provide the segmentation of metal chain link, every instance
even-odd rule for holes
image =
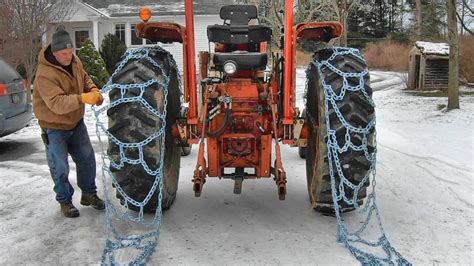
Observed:
[[[350,124],[344,116],[337,105],[347,94],[360,92],[371,106],[376,107],[366,88],[365,79],[369,74],[367,69],[357,73],[347,73],[342,71],[333,62],[337,57],[352,56],[364,61],[359,51],[352,48],[334,47],[331,55],[328,59],[319,61],[315,59],[310,65],[306,72],[308,76],[312,66],[316,67],[321,78],[322,86],[324,92],[325,116],[327,127],[327,133],[328,163],[331,180],[333,202],[338,224],[338,241],[342,242],[349,250],[362,264],[375,265],[387,264],[392,265],[411,265],[390,243],[383,228],[379,211],[376,203],[375,182],[376,147],[373,152],[369,152],[367,136],[375,133],[376,122],[374,117],[364,128]],[[344,174],[339,156],[350,150],[363,152],[370,165],[368,172],[358,184],[353,184]],[[353,207],[359,212],[367,214],[363,223],[356,231],[350,233],[341,217],[340,200]],[[346,130],[344,145],[340,146],[336,134],[336,130],[331,127],[335,126],[330,123],[330,107]],[[338,95],[330,84],[326,84],[323,73],[323,69],[339,75],[343,80],[342,88]],[[379,237],[377,241],[366,240],[362,236],[373,216],[375,216],[379,230]],[[359,206],[357,202],[357,196],[360,190],[369,183],[369,179],[372,183],[372,191],[367,197],[367,201],[364,207]],[[386,256],[379,256],[363,250],[360,245],[365,245],[369,247],[380,247],[384,252]],[[363,134],[362,145],[355,145],[352,141],[350,135],[354,133]],[[355,86],[349,86],[348,78],[359,80],[359,84]],[[348,189],[353,191],[353,197],[349,199],[345,194]],[[309,87],[306,83],[306,92]]]
[[[181,89],[181,81],[176,63],[168,51],[158,47],[132,49],[125,54],[124,59],[120,62],[107,83],[101,90],[101,94],[107,94],[114,90],[120,91],[120,97],[114,100],[105,106],[99,108],[93,107],[96,118],[96,133],[101,144],[103,165],[102,171],[106,204],[106,223],[109,234],[103,253],[101,264],[117,264],[115,256],[117,251],[127,248],[135,248],[139,254],[127,264],[132,265],[143,265],[148,257],[154,252],[160,232],[161,218],[161,208],[163,185],[163,167],[167,103],[168,87],[170,80],[170,76],[161,62],[156,62],[149,53],[160,53],[166,55],[169,62],[171,70],[175,69]],[[126,143],[121,141],[108,131],[108,123],[100,119],[109,109],[119,105],[133,102],[139,103],[144,107],[160,121],[160,126],[145,139],[137,143]],[[155,177],[153,184],[144,200],[140,202],[135,200],[128,195],[114,177],[110,169],[112,167],[119,170],[123,168],[125,164],[134,165],[141,165],[148,175]],[[125,66],[130,60],[144,60],[161,70],[161,78],[157,79],[152,79],[140,84],[114,84],[113,81],[115,77]],[[123,235],[119,233],[112,223],[119,221],[127,222],[131,221],[146,226],[151,231],[141,235]],[[159,165],[157,169],[151,169],[143,157],[143,147],[155,140],[160,143],[160,154]],[[164,97],[163,110],[158,110],[152,107],[143,97],[146,90],[152,85],[157,85],[163,93]],[[144,206],[149,202],[156,191],[159,191],[158,205],[154,216],[151,222],[146,222],[144,216]],[[109,194],[108,179],[122,198],[125,211],[121,213],[113,204]],[[103,142],[101,138],[102,134],[119,147],[120,155],[119,162],[114,161],[107,153],[107,141]],[[124,152],[124,148],[138,148],[139,159],[128,159]],[[127,92],[132,89],[140,89],[140,96],[127,97]],[[129,208],[130,204],[140,209],[138,214],[133,215]]]

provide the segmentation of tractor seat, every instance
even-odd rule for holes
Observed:
[[[266,53],[253,52],[239,51],[229,53],[215,53],[213,57],[213,62],[216,67],[218,71],[223,71],[224,64],[230,61],[234,62],[237,66],[238,70],[263,70],[266,68],[268,59]]]
[[[210,42],[216,42],[226,44],[233,44],[256,43],[271,41],[272,31],[270,27],[263,25],[247,25],[251,19],[257,19],[257,8],[253,5],[229,5],[221,8],[219,17],[225,21],[229,20],[231,24],[217,25],[212,25],[208,26],[207,31],[208,38]]]
[[[272,30],[268,26],[262,25],[212,25],[207,27],[207,32],[208,38],[210,42],[216,42],[226,44],[235,44],[254,43],[258,43],[271,41],[272,34]]]

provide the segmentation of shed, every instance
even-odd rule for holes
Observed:
[[[435,43],[418,41],[411,50],[409,54],[409,61],[408,88],[416,90],[435,90],[439,89],[444,90],[448,88],[449,58],[449,45],[445,43]]]

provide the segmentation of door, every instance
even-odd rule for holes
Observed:
[[[414,78],[415,80],[414,85],[415,85],[414,89],[420,89],[420,68],[421,56],[419,55],[415,55],[415,65]]]

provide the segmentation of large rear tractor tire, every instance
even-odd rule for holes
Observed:
[[[123,68],[113,78],[112,82],[116,84],[141,84],[153,79],[163,82],[165,77],[169,77],[167,101],[167,110],[165,134],[165,139],[162,143],[159,136],[143,147],[143,158],[150,170],[154,171],[160,167],[160,161],[161,145],[164,145],[163,183],[162,210],[168,210],[175,200],[177,192],[180,166],[181,148],[176,145],[176,141],[171,134],[171,128],[179,114],[180,108],[180,91],[177,71],[175,62],[170,62],[169,54],[161,49],[151,48],[149,52],[149,57],[162,66],[162,70],[145,58],[129,60]],[[138,102],[126,102],[109,109],[107,113],[109,120],[109,132],[123,143],[138,143],[146,139],[164,126],[162,121],[144,105]],[[149,175],[141,164],[130,164],[125,162],[124,166],[120,169],[110,166],[111,172],[119,185],[129,197],[138,202],[143,202],[153,186],[155,181],[155,176]],[[165,103],[165,94],[160,84],[154,83],[146,88],[142,98],[159,113],[164,113]],[[120,163],[120,150],[118,145],[109,140],[108,154],[115,163]],[[144,212],[154,212],[158,206],[159,186],[149,201],[144,207]],[[129,159],[134,160],[139,159],[139,148],[124,148],[124,155]],[[109,95],[111,103],[121,97],[121,89],[113,89]],[[139,96],[141,89],[127,89],[124,98]],[[124,205],[124,197],[117,191],[116,195]],[[128,208],[138,211],[140,208],[129,203]]]
[[[317,67],[312,64],[308,70],[307,79],[306,110],[309,133],[306,150],[306,165],[308,193],[312,207],[316,210],[325,213],[335,213],[331,184],[331,176],[329,171],[327,126],[325,111],[325,99],[322,80],[333,89],[338,96],[343,86],[344,78],[328,67],[322,66],[320,75]],[[353,126],[365,128],[375,116],[374,108],[361,91],[353,92],[347,91],[344,98],[336,103],[344,119]],[[340,164],[345,177],[353,184],[358,185],[370,170],[371,163],[366,158],[363,151],[355,151],[350,149],[346,152],[339,154]],[[345,73],[362,73],[366,68],[365,62],[355,55],[337,55],[331,62],[337,69]],[[340,147],[344,146],[346,130],[339,119],[333,107],[328,107],[330,128],[336,131],[337,140]],[[333,53],[333,49],[325,49],[316,53],[313,59],[320,62],[329,59]],[[367,135],[368,149],[369,153],[374,152],[375,142],[375,128]],[[366,190],[369,183],[368,180],[359,191],[356,202],[361,205],[367,194]],[[342,212],[355,210],[354,206],[341,200],[337,202]],[[356,145],[362,145],[363,135],[358,133],[351,133],[351,141]],[[373,96],[368,75],[365,76],[365,90],[369,97]],[[334,175],[337,189],[340,182],[340,178],[337,173],[335,163],[333,162]],[[353,196],[353,190],[344,185],[345,194],[350,200]],[[347,78],[349,85],[354,86],[359,84],[358,78]]]

